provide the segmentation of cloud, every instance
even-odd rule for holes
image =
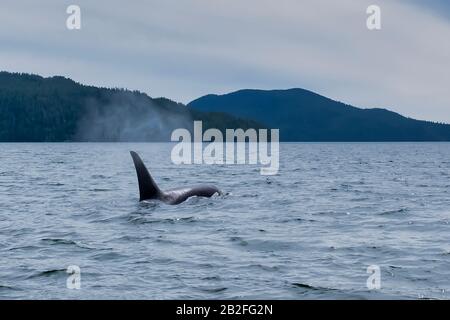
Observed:
[[[14,71],[34,72],[45,75],[59,74],[71,77],[80,82],[102,86],[123,87],[144,91],[153,96],[165,96],[185,103],[206,93],[223,93],[243,88],[279,88],[302,87],[345,102],[364,107],[386,107],[411,117],[450,122],[450,94],[447,87],[450,82],[450,22],[444,16],[407,1],[376,0],[382,11],[382,31],[369,31],[366,27],[366,8],[375,1],[363,0],[279,0],[240,0],[133,1],[124,5],[123,1],[40,1],[6,1],[0,3],[0,40],[2,47],[0,54],[0,69]],[[82,8],[82,31],[70,31],[65,28],[66,7],[74,2]]]
[[[425,1],[421,0],[401,0],[406,4],[411,4],[419,6],[422,10],[426,10],[442,17],[446,18],[450,18],[450,2],[447,0],[429,0]]]

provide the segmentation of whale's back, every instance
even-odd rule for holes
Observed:
[[[200,185],[202,186],[197,186],[189,188],[183,188],[171,190],[163,193],[164,201],[171,204],[178,204],[183,202],[187,199],[194,196],[201,197],[210,197],[217,193],[220,194],[220,190],[214,186],[204,185]]]
[[[203,197],[210,197],[216,193],[220,194],[219,189],[214,186],[206,185],[198,186],[187,188],[181,188],[172,190],[165,192],[161,191],[153,179],[142,160],[136,152],[130,151],[134,163],[138,179],[140,194],[140,201],[155,199],[162,201],[169,204],[178,204],[183,202],[190,197],[194,196]]]

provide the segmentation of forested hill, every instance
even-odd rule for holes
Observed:
[[[191,110],[185,106],[165,98],[158,98],[154,99],[140,92],[121,89],[108,89],[82,85],[64,77],[55,77],[45,78],[35,75],[0,72],[0,142],[50,142],[73,141],[170,141],[170,135],[175,128],[186,128],[192,130],[193,120],[203,120],[204,128],[217,127],[223,130],[227,128],[237,128],[262,127],[258,123],[238,118],[218,112],[204,112]]]
[[[252,119],[272,128],[280,128],[280,140],[287,141],[450,141],[450,125],[421,121],[407,118],[385,109],[361,109],[336,101],[303,89],[290,89],[288,90],[243,90],[223,95],[208,95],[191,102],[188,106],[196,110],[211,112],[225,112],[235,116]]]
[[[240,128],[279,128],[281,141],[450,141],[450,125],[414,120],[384,109],[361,109],[335,101],[303,89],[277,90],[266,91],[260,90],[243,90],[224,95],[207,95],[192,102],[187,106],[177,103],[165,98],[152,98],[141,92],[122,89],[109,89],[83,85],[63,77],[44,78],[36,75],[0,72],[0,142],[51,142],[74,141],[170,141],[171,132],[179,127],[192,130],[193,120],[203,120],[203,129],[216,128],[222,130]]]

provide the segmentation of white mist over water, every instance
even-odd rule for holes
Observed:
[[[95,101],[88,102],[87,109],[87,113],[81,120],[76,133],[76,139],[80,141],[114,141],[125,142],[129,141],[146,142],[169,142],[172,131],[178,128],[184,128],[191,129],[193,125],[191,116],[188,111],[187,107],[181,106],[163,107],[155,103],[145,95],[139,94],[134,95],[130,94],[116,93],[106,105]]]

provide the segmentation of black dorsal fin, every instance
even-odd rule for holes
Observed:
[[[152,199],[158,199],[161,193],[160,190],[151,176],[143,162],[137,153],[133,151],[130,151],[135,166],[138,179],[140,194],[140,201]]]

